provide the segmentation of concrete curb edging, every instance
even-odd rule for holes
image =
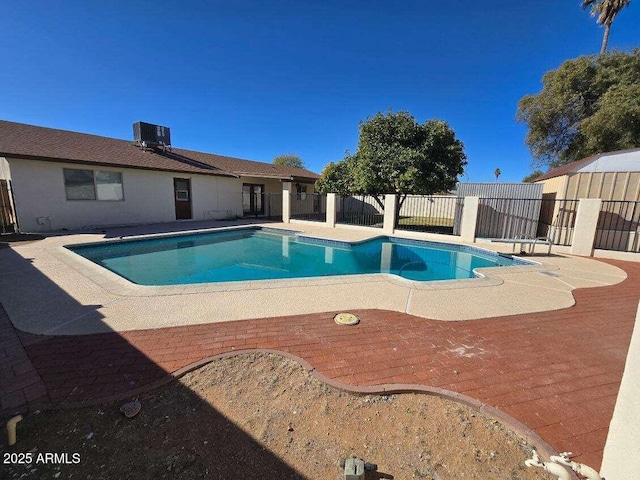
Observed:
[[[545,458],[559,453],[541,437],[527,426],[510,415],[492,406],[466,395],[440,388],[416,384],[385,384],[363,387],[346,384],[329,378],[315,369],[311,364],[299,356],[283,351],[272,349],[241,349],[227,352],[201,359],[171,373],[156,381],[132,390],[87,401],[52,403],[38,403],[30,404],[28,409],[32,412],[38,409],[53,410],[73,409],[99,405],[123,400],[158,388],[167,385],[190,372],[217,360],[234,357],[245,354],[274,354],[294,361],[300,365],[305,371],[318,380],[336,389],[349,393],[359,395],[385,395],[415,393],[435,396],[462,404],[486,416],[494,418],[507,427],[529,444],[535,446],[537,451]],[[578,480],[575,474],[571,478]]]

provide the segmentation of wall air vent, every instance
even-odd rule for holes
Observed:
[[[170,129],[167,127],[141,122],[137,122],[133,124],[134,139],[138,145],[142,146],[142,148],[160,148],[164,150],[171,146],[170,133]]]

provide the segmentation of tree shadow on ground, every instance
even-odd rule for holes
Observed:
[[[38,473],[32,473],[23,465],[6,465],[8,478],[36,477],[47,478],[61,472],[64,479],[70,477],[103,479],[120,478],[152,479],[167,478],[261,478],[299,479],[304,477],[294,468],[283,461],[179,382],[173,382],[167,390],[140,393],[168,380],[170,371],[148,357],[116,332],[86,335],[58,336],[36,335],[17,331],[10,322],[11,310],[0,316],[2,339],[0,353],[3,359],[0,381],[1,416],[3,421],[19,412],[26,417],[18,426],[18,443],[10,448],[2,435],[0,453],[39,452],[80,453],[81,463],[38,466]],[[0,284],[0,303],[19,295],[23,304],[36,303],[42,305],[34,312],[45,312],[49,302],[54,302],[57,307],[91,315],[92,319],[103,318],[98,310],[102,305],[82,305],[11,247],[0,250],[0,268],[3,280]],[[90,407],[91,424],[79,424],[70,430],[74,435],[60,434],[60,424],[47,425],[52,414],[35,412],[45,409],[94,404],[105,400],[118,402]],[[145,395],[143,412],[132,420],[125,419],[118,410],[121,401]],[[164,399],[172,415],[180,419],[180,429],[163,416],[155,415],[153,407],[156,394]],[[144,422],[144,435],[127,435],[128,422]],[[80,422],[78,410],[65,412],[65,425]],[[99,432],[104,440],[101,447],[92,441],[94,431],[97,442]],[[9,302],[16,312],[20,309],[15,300]],[[115,451],[106,447],[115,443]],[[33,395],[36,385],[40,391]],[[35,284],[37,289],[29,290]]]

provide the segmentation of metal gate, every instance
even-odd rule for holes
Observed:
[[[594,247],[598,249],[602,249],[626,252],[640,253],[640,201],[602,201],[602,206],[598,221],[596,236]]]
[[[243,218],[263,218],[269,220],[282,220],[282,193],[265,193],[253,192],[249,193],[243,192]]]
[[[0,180],[0,233],[13,233],[17,232],[17,221],[11,198],[11,185],[9,181],[5,180]]]
[[[542,203],[542,199],[480,198],[476,229],[476,236],[482,238],[536,238],[540,213]]]

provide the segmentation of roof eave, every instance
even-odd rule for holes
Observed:
[[[109,167],[114,168],[122,168],[138,170],[158,171],[179,173],[184,174],[205,175],[232,178],[241,178],[237,175],[231,172],[217,171],[195,171],[136,165],[132,165],[117,163],[110,163],[97,161],[51,157],[0,152],[0,156],[10,159],[34,160],[39,161],[85,165]]]
[[[319,177],[318,178],[312,177],[297,176],[293,176],[292,175],[291,180],[296,181],[309,181],[315,183]]]
[[[284,181],[308,180],[314,182],[318,179],[313,177],[296,176],[288,175],[271,174],[248,172],[241,172],[235,171],[235,173],[241,177],[246,177],[269,178]]]

